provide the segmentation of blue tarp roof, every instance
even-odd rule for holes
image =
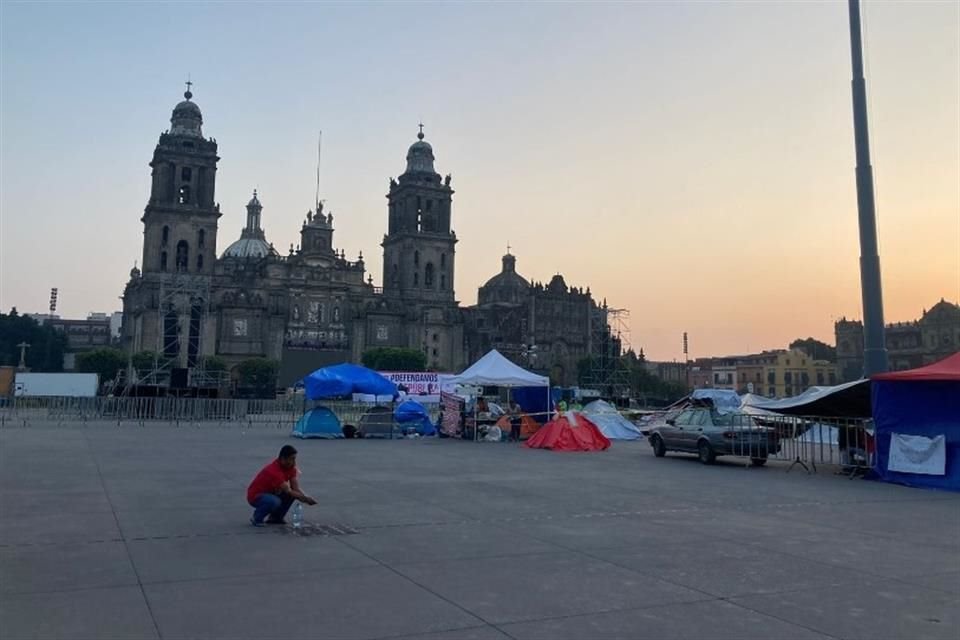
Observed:
[[[318,369],[304,378],[304,384],[306,397],[311,400],[347,396],[356,393],[395,397],[399,394],[395,384],[377,372],[358,365],[346,363]]]

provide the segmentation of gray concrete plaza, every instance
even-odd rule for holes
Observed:
[[[890,639],[957,638],[960,621],[960,495],[843,479],[824,470],[814,476],[776,464],[758,470],[724,459],[711,468],[680,455],[655,460],[645,443],[617,443],[606,453],[568,454],[458,441],[291,441],[287,432],[267,427],[33,426],[0,429],[0,638],[411,638],[455,640],[513,638],[839,638]],[[299,447],[303,486],[320,501],[305,512],[308,524],[326,526],[308,537],[251,525],[243,491],[254,473],[287,442]]]

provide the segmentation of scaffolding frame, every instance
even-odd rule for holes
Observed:
[[[128,394],[133,384],[170,387],[172,371],[184,363],[189,373],[189,386],[219,386],[222,381],[219,376],[205,370],[204,341],[204,328],[211,308],[210,277],[180,272],[161,274],[158,279],[159,283],[156,310],[157,337],[154,361],[151,370],[143,376],[128,374],[124,393]],[[184,332],[182,320],[186,317],[186,363],[182,360]],[[128,368],[130,372],[134,371],[131,352]]]
[[[624,308],[611,308],[604,304],[595,308],[592,313],[591,324],[589,385],[594,387],[605,397],[626,401],[630,394],[631,388],[629,371],[622,361],[622,355],[630,348],[629,310]]]

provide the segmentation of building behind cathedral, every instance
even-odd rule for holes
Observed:
[[[436,172],[434,151],[421,130],[407,152],[405,172],[389,181],[381,286],[375,286],[361,252],[353,260],[335,244],[333,215],[325,212],[320,201],[307,213],[300,227],[300,245],[282,254],[268,241],[263,222],[272,218],[255,191],[246,207],[246,224],[240,236],[218,255],[220,207],[215,198],[218,147],[215,139],[203,137],[203,117],[189,89],[173,110],[170,129],[161,134],[150,164],[153,182],[142,219],[144,227],[142,260],[131,272],[123,297],[123,341],[129,353],[154,352],[164,364],[147,383],[170,384],[168,372],[177,369],[202,374],[204,358],[219,355],[231,368],[248,358],[263,357],[281,361],[279,384],[286,387],[318,367],[344,361],[359,362],[365,351],[376,346],[421,349],[431,370],[458,371],[493,347],[522,365],[551,375],[555,384],[575,384],[578,360],[588,356],[597,332],[609,334],[605,308],[594,303],[590,291],[568,286],[558,273],[547,286],[529,282],[515,271],[515,256],[504,256],[502,271],[479,289],[478,305],[464,308],[456,300],[454,288],[457,237],[452,227],[453,180]]]

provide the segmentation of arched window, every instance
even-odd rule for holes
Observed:
[[[201,228],[198,232],[198,248],[200,249],[204,248],[205,244],[205,230]]]
[[[167,271],[167,251],[162,251],[160,257],[160,271]]]
[[[184,272],[188,271],[189,253],[188,243],[182,239],[181,241],[177,243],[176,250],[175,267],[177,272]]]
[[[413,277],[413,282],[414,286],[419,286],[419,272],[414,272]]]
[[[440,259],[440,264],[441,268],[445,268],[446,266],[446,254],[442,252]]]
[[[440,278],[440,290],[446,290],[446,275],[441,273]]]
[[[427,263],[424,274],[424,285],[429,288],[432,288],[434,280],[434,267],[432,263]]]
[[[169,238],[169,228],[168,226],[164,226],[162,230],[162,245],[165,246],[167,245]]]
[[[198,253],[196,263],[197,271],[202,271],[203,267],[203,255]]]
[[[180,187],[178,199],[178,204],[189,204],[190,200],[190,187],[185,185]]]
[[[419,266],[419,251],[415,251],[414,254],[414,264],[415,266]]]

